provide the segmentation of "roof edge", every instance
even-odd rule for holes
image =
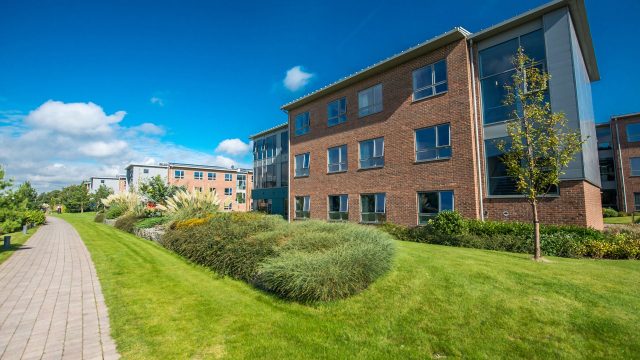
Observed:
[[[288,128],[288,122],[284,122],[275,126],[259,132],[255,134],[249,136],[248,138],[252,140],[253,139],[267,134],[273,132],[283,129]]]
[[[321,88],[283,105],[281,109],[287,111],[308,103],[326,94],[339,90],[357,82],[363,80],[394,66],[405,62],[457,40],[465,39],[472,33],[461,27],[454,27],[453,29],[435,37],[378,62],[352,74],[342,78]]]

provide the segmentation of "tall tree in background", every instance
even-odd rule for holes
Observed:
[[[508,141],[500,141],[495,144],[504,154],[502,158],[508,173],[514,180],[518,191],[524,195],[531,207],[534,237],[534,260],[541,260],[540,227],[538,212],[539,200],[559,185],[560,177],[570,162],[581,148],[583,141],[579,132],[569,128],[564,113],[553,113],[546,96],[550,76],[543,70],[519,48],[517,55],[513,60],[516,69],[511,86],[506,86],[507,94],[504,104],[516,107],[512,115],[514,121],[507,123]]]
[[[110,188],[103,184],[101,184],[94,194],[91,195],[91,199],[97,209],[104,209],[104,205],[101,200],[106,198],[110,195],[114,193],[113,189]]]
[[[67,211],[72,212],[84,212],[85,209],[87,209],[91,199],[86,187],[82,185],[71,185],[62,189],[61,198],[62,203],[65,207]]]
[[[40,205],[38,201],[38,192],[32,186],[29,181],[25,181],[13,194],[13,200],[16,206],[30,210],[36,210],[40,208]]]
[[[166,205],[166,201],[175,194],[178,190],[185,189],[182,187],[178,187],[174,185],[168,185],[165,180],[163,180],[161,176],[158,175],[151,178],[146,182],[144,182],[139,185],[139,192],[150,200],[157,204]]]

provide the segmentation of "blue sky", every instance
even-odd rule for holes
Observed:
[[[36,141],[17,143],[16,148],[33,147],[33,151],[22,154],[28,160],[19,162],[0,155],[0,159],[16,180],[32,179],[43,190],[79,180],[96,172],[114,173],[128,161],[202,161],[250,165],[250,156],[239,142],[218,146],[223,140],[237,138],[246,143],[249,135],[287,120],[279,106],[297,97],[459,25],[475,32],[544,3],[546,1],[467,1],[445,2],[410,1],[226,2],[184,1],[23,1],[4,0],[0,5],[0,127],[4,127],[3,142],[12,141],[44,123],[29,114],[50,100],[58,101],[40,111],[41,118],[52,113],[61,116],[85,114],[76,120],[87,124],[107,122],[112,129],[103,143],[77,144],[81,133],[68,131],[73,125],[53,127],[31,136],[41,143],[49,136],[65,133],[49,145],[47,156],[36,156]],[[602,80],[593,84],[594,110],[598,121],[606,120],[610,115],[640,111],[639,96],[635,84],[640,83],[640,74],[632,69],[640,53],[634,43],[640,7],[639,1],[607,2],[588,0],[586,5]],[[305,85],[293,91],[282,83],[289,69],[298,75],[311,74]],[[71,109],[64,104],[95,103],[104,113],[85,108]],[[66,176],[50,177],[44,172],[63,168]],[[101,139],[96,132],[92,140]]]

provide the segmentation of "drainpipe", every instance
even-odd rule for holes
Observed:
[[[479,126],[477,102],[476,86],[475,75],[475,69],[473,45],[473,39],[469,39],[469,47],[471,67],[472,87],[473,108],[474,118],[475,141],[476,149],[476,156],[478,172],[479,190],[479,195],[480,217],[481,221],[484,221],[483,188],[483,184],[481,160],[480,150],[479,131]]]
[[[624,167],[622,162],[620,142],[619,131],[618,125],[617,118],[612,118],[612,121],[615,121],[616,134],[617,150],[618,156],[617,156],[620,167],[621,177],[622,192],[623,198],[623,202],[624,212],[628,212],[627,202],[626,195],[625,178],[624,175]]]

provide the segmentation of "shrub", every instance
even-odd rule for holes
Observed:
[[[22,226],[21,222],[15,219],[7,219],[0,223],[0,233],[6,234],[7,233],[12,233],[21,230]]]
[[[631,214],[624,211],[619,211],[618,213],[618,217],[623,217],[630,216]]]
[[[41,225],[45,223],[46,219],[45,213],[39,210],[26,210],[25,213],[25,223],[28,223],[36,225]]]
[[[170,219],[167,217],[151,217],[149,218],[144,218],[140,220],[135,223],[134,227],[140,229],[146,228],[150,228],[167,223]]]
[[[135,224],[139,219],[138,215],[132,214],[126,214],[116,219],[114,226],[117,228],[121,230],[126,232],[133,233]]]
[[[95,218],[94,216],[94,221],[98,223],[103,223],[105,218],[105,213],[101,211],[99,212],[97,212]]]
[[[618,217],[618,211],[615,210],[611,208],[603,208],[602,213],[603,213],[603,217],[607,218],[610,217]]]
[[[394,250],[393,244],[389,235],[372,227],[368,227],[347,223],[328,223],[316,221],[308,221],[289,225],[286,231],[281,230],[263,234],[262,239],[270,239],[270,243],[284,243],[279,250],[278,256],[270,257],[260,265],[257,280],[257,285],[282,297],[304,302],[311,301],[326,301],[344,298],[362,291],[378,278],[390,269]]]
[[[113,205],[112,205],[105,211],[105,215],[106,219],[111,219],[109,220],[115,219],[121,216],[126,212],[126,208],[116,204]]]
[[[276,255],[275,248],[277,244],[274,239],[262,236],[264,232],[274,230],[279,227],[284,227],[287,223],[279,216],[268,216],[252,213],[216,213],[204,220],[200,219],[196,222],[190,221],[182,221],[174,222],[170,228],[161,239],[161,244],[171,250],[194,262],[207,267],[221,274],[250,282],[254,281],[258,265],[265,258]]]
[[[169,199],[166,206],[168,214],[175,220],[184,220],[194,218],[206,217],[207,215],[218,211],[220,202],[215,191],[209,192],[203,192],[195,191],[191,192],[179,191]]]
[[[467,226],[465,220],[458,212],[454,211],[450,211],[446,210],[448,211],[443,211],[437,214],[433,219],[429,220],[428,225],[434,233],[444,235],[458,235],[463,234],[466,230]]]

